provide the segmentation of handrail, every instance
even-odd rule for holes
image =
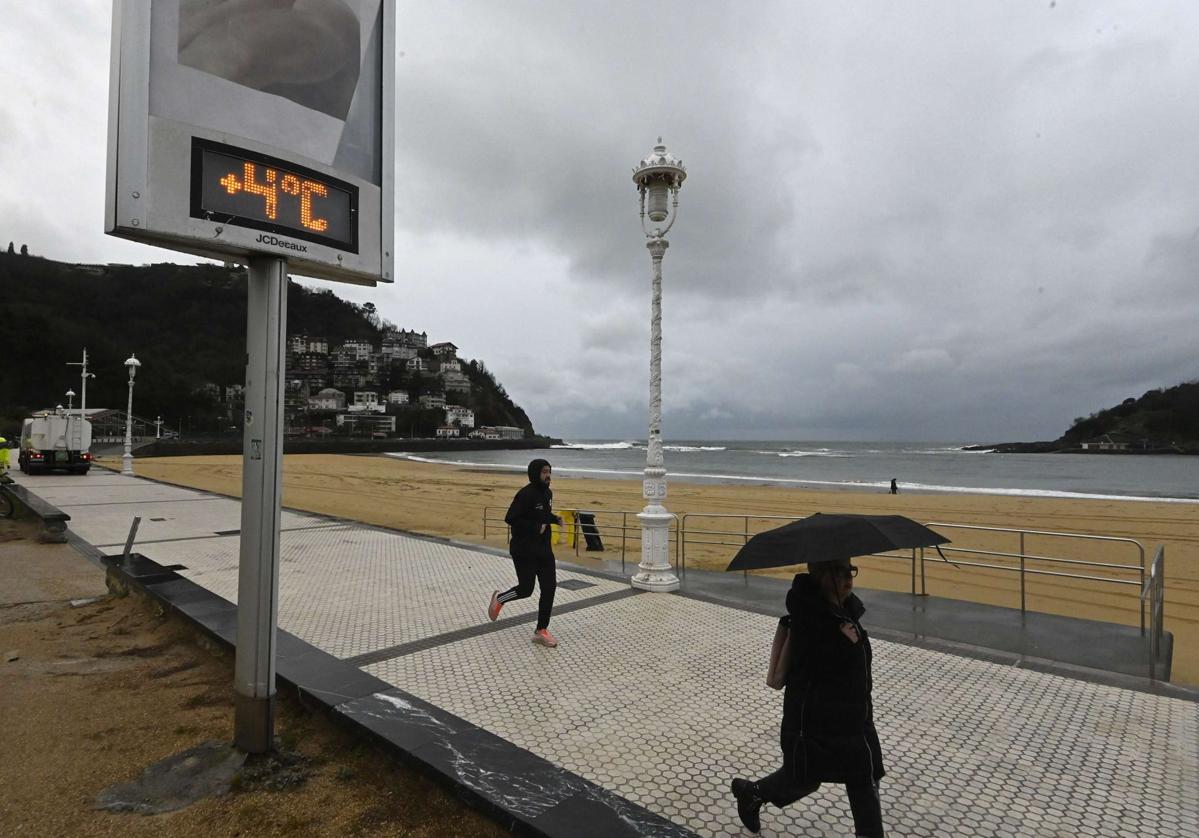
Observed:
[[[1159,545],[1150,567],[1148,580],[1144,583],[1140,597],[1143,609],[1147,598],[1151,598],[1150,607],[1151,630],[1150,637],[1150,680],[1157,680],[1157,666],[1160,659],[1164,627],[1164,570],[1165,552],[1164,545]]]
[[[1020,611],[1027,611],[1027,577],[1037,575],[1123,585],[1145,585],[1146,567],[1144,545],[1132,538],[940,522],[926,522],[926,526],[933,528],[947,528],[1019,535],[1019,552],[953,547],[943,547],[941,552],[967,556],[981,556],[1018,560],[1019,566],[972,561],[945,559],[958,567],[973,567],[1020,573]],[[740,513],[707,513],[693,512],[682,515],[680,538],[681,548],[680,566],[685,574],[688,546],[741,546],[754,534],[749,531],[750,519],[765,521],[800,521],[804,516],[761,515]],[[1138,552],[1139,564],[1092,561],[1028,553],[1024,543],[1027,535],[1133,545]],[[1029,563],[1045,563],[1059,566],[1105,568],[1116,571],[1137,571],[1140,581],[1033,567]],[[924,567],[925,555],[924,548],[912,551],[911,591],[913,595],[927,595]],[[740,528],[713,529],[708,526],[692,528],[689,520],[698,518],[720,521],[726,519],[739,520],[742,524]],[[908,556],[882,552],[874,557],[909,560]],[[1140,605],[1141,632],[1145,633],[1145,602]],[[920,577],[919,594],[916,585],[917,565]]]
[[[1020,554],[1014,558],[1020,559],[1021,612],[1026,610],[1025,565],[1026,559],[1053,561],[1059,563],[1071,563],[1079,560],[1051,559],[1026,555],[1024,547],[1026,535],[1066,538],[1075,540],[1108,542],[1130,544],[1136,547],[1139,555],[1139,564],[1122,566],[1107,565],[1114,568],[1138,570],[1141,587],[1145,585],[1146,571],[1145,548],[1139,541],[1125,537],[1103,536],[1052,531],[1032,530],[939,522],[925,522],[925,526],[980,531],[1019,534]],[[1143,636],[1146,630],[1145,619],[1145,606],[1143,600],[1140,604],[1140,629]],[[1104,579],[1097,581],[1114,582],[1119,580]],[[1069,578],[1087,579],[1088,577],[1071,577],[1065,574]],[[964,548],[950,548],[957,552]],[[991,555],[1000,555],[991,550]],[[1105,566],[1100,563],[1091,566]]]

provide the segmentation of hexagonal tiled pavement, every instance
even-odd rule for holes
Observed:
[[[328,653],[344,658],[477,626],[484,618],[490,591],[509,587],[516,581],[510,560],[452,545],[359,526],[347,525],[282,532],[280,552],[279,626]],[[239,538],[230,537],[145,545],[138,550],[161,564],[185,564],[179,573],[234,603],[237,599]],[[628,588],[626,584],[562,571],[558,582],[576,578],[592,584],[581,590],[558,589],[556,606]],[[537,595],[505,606],[504,617],[535,612]],[[531,636],[530,626],[518,630]]]
[[[529,624],[486,623],[483,615],[489,591],[513,583],[511,562],[491,553],[288,511],[281,540],[280,625],[320,649],[343,658],[367,655],[367,671],[704,835],[743,835],[727,787],[733,776],[757,777],[777,768],[781,697],[762,683],[773,618],[677,596],[640,593],[619,599],[601,596],[627,590],[627,584],[561,569],[559,578],[591,585],[580,590],[559,589],[553,627],[563,643],[556,651],[532,645]],[[889,836],[1199,837],[1199,704],[875,640],[876,713],[889,774],[881,786]],[[236,600],[239,539],[223,533],[239,527],[238,501],[109,474],[90,479],[28,481],[32,489],[72,514],[71,529],[94,545],[123,544],[132,515],[144,517],[136,549],[230,600]],[[763,835],[839,836],[853,834],[843,789],[827,786],[787,810],[764,809]],[[503,618],[534,612],[536,597],[505,606]]]
[[[553,621],[562,645],[554,652],[530,645],[521,629],[499,631],[368,666],[366,670],[705,835],[742,835],[727,787],[732,776],[760,777],[780,764],[777,737],[782,695],[764,687],[764,656],[774,619],[677,597],[643,595],[566,614]],[[888,772],[881,788],[889,834],[897,836],[1181,836],[1198,835],[1199,711],[1195,704],[875,640],[876,706]],[[763,814],[763,835],[850,835],[854,831],[842,789],[834,785],[783,811],[768,807]]]

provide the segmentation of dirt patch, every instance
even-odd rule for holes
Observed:
[[[347,835],[494,836],[509,834],[492,821],[463,805],[440,786],[403,767],[316,712],[306,710],[288,694],[280,693],[276,721],[282,751],[270,759],[255,760],[230,794],[201,801],[177,812],[151,816],[93,810],[96,795],[111,784],[132,780],[150,764],[209,740],[230,740],[233,720],[232,656],[199,642],[192,629],[133,595],[71,607],[68,601],[0,606],[0,719],[0,788],[0,835],[140,836],[343,836]],[[63,552],[53,558],[80,576],[103,573],[63,544],[38,547]],[[6,582],[21,571],[22,562],[4,562]],[[16,537],[0,547],[0,553],[21,540]]]

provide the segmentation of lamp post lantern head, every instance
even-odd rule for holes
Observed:
[[[137,369],[141,366],[141,362],[137,360],[135,356],[132,352],[131,355],[123,364],[128,368],[130,381],[132,381],[136,373]]]
[[[68,389],[64,395],[65,395],[69,398],[73,398],[76,394],[75,393],[72,389]]]
[[[683,162],[669,153],[659,137],[651,153],[633,169],[633,180],[640,194],[643,220],[647,212],[645,204],[647,195],[649,200],[648,215],[652,222],[660,223],[666,220],[669,214],[668,199],[672,195],[677,208],[677,194],[687,175]],[[665,234],[664,230],[654,232],[659,236]]]

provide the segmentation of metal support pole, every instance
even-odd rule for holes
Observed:
[[[1025,535],[1022,531],[1019,535],[1020,545],[1020,586],[1021,608],[1022,616],[1024,615],[1026,607],[1026,581],[1025,570],[1026,566],[1025,553]]]
[[[916,597],[916,548],[912,548],[911,557],[911,595]]]
[[[662,258],[669,243],[663,238],[655,237],[646,242],[652,257],[653,277],[651,315],[650,378],[650,421],[646,466],[643,473],[643,496],[647,505],[638,515],[642,528],[642,559],[639,565],[639,572],[630,579],[632,587],[655,592],[668,592],[678,590],[680,583],[668,560],[670,515],[664,505],[667,494],[667,484],[661,437],[661,311]]]
[[[920,547],[920,584],[921,596],[927,596],[926,580],[924,558],[925,560],[925,547]]]
[[[275,697],[275,653],[279,563],[281,500],[283,385],[286,338],[286,261],[277,257],[251,257],[248,274],[247,356],[243,445],[243,480],[235,672],[235,747],[250,753],[265,753],[273,748]]]
[[[128,383],[128,394],[126,424],[124,446],[124,452],[122,458],[122,475],[133,476],[134,473],[132,465],[133,456],[131,451],[132,441],[132,397],[134,384],[134,380],[131,373]]]

